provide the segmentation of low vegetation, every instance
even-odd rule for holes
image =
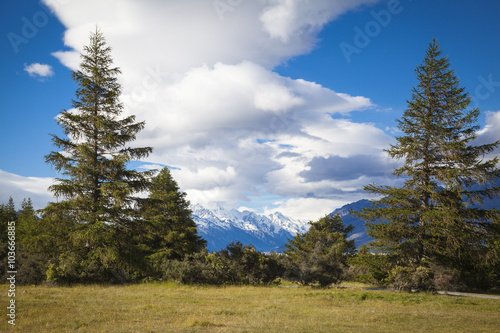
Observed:
[[[322,289],[311,287],[298,287],[294,285],[265,287],[241,286],[210,287],[181,285],[171,282],[125,285],[78,285],[67,287],[29,286],[18,288],[16,326],[8,328],[20,332],[268,332],[480,332],[496,332],[500,326],[500,300],[444,296],[425,293],[414,294],[362,289],[361,285],[345,284],[338,288]],[[5,319],[0,324],[0,331],[5,331],[8,325]],[[7,286],[1,285],[0,293],[6,294]]]

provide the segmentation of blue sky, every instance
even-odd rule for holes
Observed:
[[[482,112],[480,140],[496,140],[500,138],[500,1],[433,0],[377,1],[373,0],[259,1],[240,0],[192,1],[111,1],[49,0],[45,2],[4,0],[0,4],[1,25],[0,120],[0,201],[5,202],[11,195],[19,202],[24,197],[31,197],[39,209],[52,198],[45,189],[57,175],[43,159],[52,149],[49,133],[62,134],[54,118],[63,109],[70,109],[76,87],[70,76],[79,63],[78,55],[95,24],[99,24],[113,52],[116,66],[121,68],[125,115],[134,114],[147,125],[133,145],[149,145],[156,149],[145,161],[133,162],[134,167],[171,165],[174,177],[193,203],[217,202],[229,208],[251,209],[260,212],[282,211],[286,215],[304,219],[315,219],[344,204],[367,197],[361,188],[367,183],[396,184],[390,174],[398,162],[388,159],[382,150],[394,142],[396,119],[400,118],[416,82],[415,67],[423,60],[428,43],[437,38],[461,81]]]

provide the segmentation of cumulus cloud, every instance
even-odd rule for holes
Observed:
[[[323,25],[342,14],[363,4],[375,3],[379,0],[366,1],[368,0],[318,0],[314,1],[298,0],[267,0],[263,2],[267,4],[259,17],[264,29],[268,32],[271,37],[286,43],[295,36],[306,35],[317,32],[321,29]]]
[[[305,178],[306,181],[314,181],[329,180],[338,181],[353,180],[363,176],[374,177],[378,177],[386,175],[395,166],[393,161],[389,160],[384,156],[381,157],[361,154],[348,157],[337,156],[321,157],[314,157],[307,166],[307,170],[301,172],[299,175]]]
[[[52,194],[48,192],[47,188],[53,183],[53,178],[45,177],[25,177],[10,173],[0,170],[0,203],[6,203],[11,196],[13,198],[18,208],[20,208],[20,205],[23,199],[27,198],[31,198],[35,209],[39,209],[45,207],[48,202],[53,200]]]
[[[30,76],[37,78],[45,78],[50,77],[54,75],[54,71],[50,65],[37,63],[34,63],[29,65],[25,64],[24,69],[27,73],[28,72]]]
[[[272,0],[223,2],[228,6],[215,8],[213,1],[152,1],[110,0],[103,3],[97,0],[75,1],[62,5],[50,0],[45,0],[66,27],[64,43],[74,51],[60,51],[53,54],[70,69],[77,69],[80,63],[79,54],[88,42],[88,36],[98,23],[112,49],[115,62],[122,70],[123,101],[126,107],[125,113],[146,121],[146,127],[138,136],[134,146],[153,146],[155,150],[146,162],[174,167],[172,174],[193,203],[217,202],[233,207],[245,205],[264,193],[285,198],[282,203],[275,206],[292,215],[324,214],[341,204],[360,197],[361,183],[382,175],[383,164],[379,149],[387,147],[391,138],[372,124],[354,123],[345,119],[334,119],[330,116],[374,108],[369,98],[344,94],[305,80],[282,77],[271,69],[293,57],[310,52],[316,45],[318,33],[325,24],[350,10],[376,0]],[[360,154],[368,160],[381,163],[378,173],[363,175],[361,169],[355,179],[333,175],[329,163],[317,164],[321,159],[350,158]]]
[[[492,112],[494,111],[490,111],[486,113],[486,126],[481,130],[477,134],[477,138],[474,143],[478,145],[483,144],[488,144],[493,143],[500,140],[500,111]],[[489,157],[493,157],[496,156],[500,157],[500,147],[497,147],[490,155]]]
[[[95,30],[96,23],[104,31],[109,44],[113,46],[116,63],[122,67],[125,76],[140,81],[146,73],[149,66],[161,65],[162,70],[169,73],[182,72],[205,64],[211,66],[218,62],[229,64],[235,64],[245,61],[251,61],[270,69],[292,57],[310,52],[316,46],[318,30],[331,20],[348,11],[361,5],[374,3],[378,0],[318,0],[314,1],[294,0],[281,0],[237,1],[228,2],[231,9],[224,11],[223,20],[213,1],[198,0],[194,1],[157,1],[109,0],[104,4],[99,0],[76,1],[60,6],[54,0],[44,0],[67,28],[64,37],[64,43],[75,51],[59,51],[54,54],[68,67],[76,69],[79,63],[79,55],[88,39],[89,31]],[[94,10],[98,6],[99,11]]]
[[[172,173],[193,202],[198,202],[202,199],[220,201],[235,205],[239,202],[248,200],[248,194],[257,194],[260,188],[265,188],[271,193],[277,190],[272,172],[285,171],[287,167],[296,166],[296,174],[286,175],[295,178],[310,160],[319,154],[323,154],[335,149],[353,150],[353,146],[342,147],[347,140],[356,141],[360,147],[358,151],[373,151],[373,143],[386,140],[378,138],[384,133],[374,129],[372,125],[357,126],[351,123],[332,119],[330,113],[345,113],[372,106],[369,99],[341,94],[309,82],[282,77],[250,62],[244,62],[237,65],[216,64],[212,69],[205,66],[192,69],[181,80],[164,88],[151,103],[143,103],[141,115],[150,124],[138,137],[138,144],[155,146],[155,152],[148,158],[151,162],[156,161],[180,168]],[[290,165],[284,157],[288,153],[294,153],[298,156]],[[371,141],[369,148],[362,142],[364,137]],[[343,128],[343,132],[336,131],[335,127]],[[326,126],[336,134],[328,133]],[[378,134],[369,137],[372,132]]]
[[[303,221],[314,221],[323,216],[332,212],[332,207],[339,207],[350,202],[325,199],[307,198],[294,198],[287,200],[276,208],[264,210],[267,215],[276,212],[280,212],[286,216],[290,216]]]

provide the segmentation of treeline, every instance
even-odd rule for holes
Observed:
[[[173,280],[183,283],[208,284],[247,284],[252,285],[275,284],[284,279],[306,285],[311,284],[323,286],[341,282],[345,277],[348,259],[354,256],[354,240],[347,240],[351,227],[345,227],[340,216],[326,216],[310,224],[310,230],[304,234],[299,234],[288,242],[286,254],[258,252],[252,245],[243,245],[239,242],[233,242],[221,251],[209,253],[204,240],[197,236],[196,226],[191,218],[188,203],[165,167],[151,182],[156,185],[161,184],[162,190],[154,189],[149,198],[144,200],[147,208],[137,213],[144,217],[135,229],[143,232],[132,234],[125,246],[128,250],[121,253],[122,260],[109,256],[115,250],[99,249],[110,253],[102,253],[98,256],[89,255],[93,249],[77,247],[78,242],[71,236],[81,227],[70,219],[55,219],[41,210],[42,216],[38,217],[32,206],[30,199],[24,200],[20,211],[16,211],[12,198],[5,204],[0,205],[1,250],[2,257],[6,258],[7,248],[7,226],[9,222],[15,222],[16,247],[16,282],[20,284],[38,284],[47,282],[61,284],[84,283],[116,283]],[[0,273],[3,279],[6,273],[6,265],[2,265]],[[108,224],[109,230],[100,230],[109,233],[113,226]],[[151,199],[160,197],[165,199]]]
[[[94,259],[79,255],[79,250],[71,245],[72,223],[60,224],[36,214],[29,198],[23,201],[20,210],[16,210],[12,197],[6,204],[0,205],[0,253],[2,258],[7,258],[7,223],[15,221],[16,247],[16,283],[21,284],[33,284],[52,283],[65,285],[76,283],[132,283],[170,280],[185,284],[234,285],[272,285],[287,281],[296,282],[300,284],[325,287],[345,281],[361,282],[408,291],[463,290],[498,290],[500,271],[498,262],[485,266],[481,262],[473,263],[470,270],[462,270],[429,262],[428,266],[411,266],[389,253],[373,252],[373,244],[356,249],[354,240],[348,240],[353,227],[344,225],[340,216],[325,216],[314,222],[310,222],[310,228],[306,233],[297,235],[285,244],[287,250],[283,253],[261,253],[251,245],[244,245],[237,241],[231,243],[223,250],[209,253],[204,240],[197,236],[196,229],[185,200],[166,168],[152,182],[160,182],[170,188],[169,199],[163,202],[166,206],[175,207],[181,202],[185,216],[175,216],[173,211],[159,216],[170,216],[170,221],[153,225],[144,218],[140,227],[150,231],[130,240],[128,247],[135,250],[130,260],[112,265],[100,264]],[[1,265],[0,278],[5,279],[7,265]]]
[[[71,110],[64,110],[57,118],[67,137],[51,136],[57,150],[46,156],[46,162],[63,175],[49,188],[59,200],[35,213],[28,198],[17,212],[12,200],[0,207],[0,249],[2,258],[8,257],[8,222],[16,222],[17,283],[122,283],[166,279],[189,283],[230,284],[272,284],[284,279],[307,285],[327,286],[348,279],[379,284],[401,290],[472,289],[498,289],[500,285],[500,213],[498,209],[482,209],[483,200],[500,197],[498,158],[490,155],[500,143],[477,144],[479,108],[467,109],[471,101],[449,64],[448,58],[442,57],[436,40],[431,43],[422,64],[416,68],[418,82],[399,125],[402,134],[386,152],[391,157],[405,162],[393,172],[405,182],[401,187],[367,185],[364,190],[377,196],[373,206],[357,214],[366,221],[367,231],[376,241],[356,251],[353,240],[348,240],[353,226],[345,226],[340,216],[326,216],[310,224],[309,230],[290,239],[283,255],[259,253],[251,246],[233,242],[220,252],[208,253],[205,241],[199,236],[187,201],[166,167],[158,173],[151,171],[141,172],[127,168],[128,161],[146,158],[152,151],[151,147],[132,147],[128,145],[145,126],[145,122],[136,122],[134,116],[120,117],[123,107],[119,100],[121,88],[117,80],[120,69],[112,67],[111,49],[106,44],[102,33],[96,28],[82,54],[80,69],[72,74],[78,86]],[[5,274],[7,265],[0,265],[0,273]],[[138,194],[149,193],[146,199]]]

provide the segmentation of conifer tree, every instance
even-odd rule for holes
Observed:
[[[416,69],[418,84],[413,90],[412,97],[402,117],[398,122],[403,135],[396,138],[398,142],[386,151],[392,158],[404,160],[404,165],[394,171],[394,175],[404,179],[404,185],[400,187],[369,185],[364,190],[383,198],[375,202],[372,208],[366,209],[359,215],[367,221],[368,233],[375,238],[374,247],[391,258],[396,265],[417,267],[434,263],[462,271],[471,270],[474,265],[488,259],[486,243],[495,235],[492,222],[498,219],[498,210],[481,209],[481,205],[485,199],[494,198],[500,195],[500,188],[495,183],[500,175],[500,171],[497,167],[498,158],[486,158],[487,154],[493,151],[500,141],[489,144],[474,145],[478,130],[477,119],[480,113],[478,107],[467,110],[472,100],[462,87],[447,58],[442,56],[438,43],[434,40],[429,46],[424,61]]]
[[[12,226],[12,222],[17,223],[17,215],[13,198],[10,197],[7,204],[1,204],[0,207],[0,258],[3,263],[5,263],[0,269],[0,278],[4,277],[6,270],[7,265],[6,264],[7,256],[8,252],[8,244],[9,240],[8,235],[8,227]]]
[[[318,283],[322,286],[340,282],[346,267],[348,257],[354,253],[355,247],[354,240],[347,240],[349,234],[355,228],[351,225],[345,226],[339,214],[334,216],[325,216],[314,222],[309,222],[310,228],[305,234],[298,234],[285,245],[289,268],[287,273],[288,277],[297,280],[304,285],[314,283]]]
[[[131,251],[130,242],[137,220],[135,213],[138,192],[147,190],[149,185],[148,177],[150,173],[127,169],[127,162],[146,157],[153,149],[149,147],[132,148],[128,145],[144,127],[145,122],[135,122],[135,116],[121,117],[123,106],[119,99],[121,92],[121,87],[117,79],[120,69],[113,66],[110,48],[100,30],[96,27],[95,33],[91,33],[89,45],[84,47],[80,69],[72,73],[72,78],[77,84],[76,97],[72,102],[72,109],[62,111],[58,117],[58,123],[64,128],[65,139],[52,134],[52,142],[59,150],[46,155],[46,161],[64,175],[50,189],[56,196],[64,198],[63,202],[55,203],[44,212],[53,216],[58,215],[57,210],[63,210],[62,216],[68,216],[75,222],[71,234],[74,250],[85,258],[82,266],[93,267],[94,271],[109,272],[121,276],[118,266]],[[87,272],[84,276],[93,276]]]
[[[14,201],[12,197],[9,197],[8,203],[6,204],[2,204],[0,207],[0,211],[1,213],[0,218],[6,223],[12,221],[16,221],[17,219],[17,215]]]
[[[16,282],[23,284],[37,284],[45,281],[45,272],[47,268],[47,263],[50,257],[50,252],[45,250],[42,243],[47,235],[54,233],[54,229],[43,230],[40,222],[33,207],[31,199],[27,198],[22,201],[21,208],[16,225],[16,241],[17,271]]]
[[[30,198],[22,200],[21,209],[18,219],[17,228],[18,237],[17,238],[19,244],[26,248],[33,246],[37,243],[35,239],[39,233],[37,229],[38,229],[38,221]]]
[[[197,227],[191,216],[192,212],[189,208],[189,201],[185,200],[186,193],[180,191],[176,181],[173,178],[168,168],[163,168],[152,180],[152,185],[148,199],[144,201],[142,208],[142,215],[145,220],[145,236],[141,239],[140,243],[145,244],[147,257],[154,269],[158,270],[162,262],[166,259],[182,259],[187,255],[199,252],[205,248],[206,242],[197,234]]]

